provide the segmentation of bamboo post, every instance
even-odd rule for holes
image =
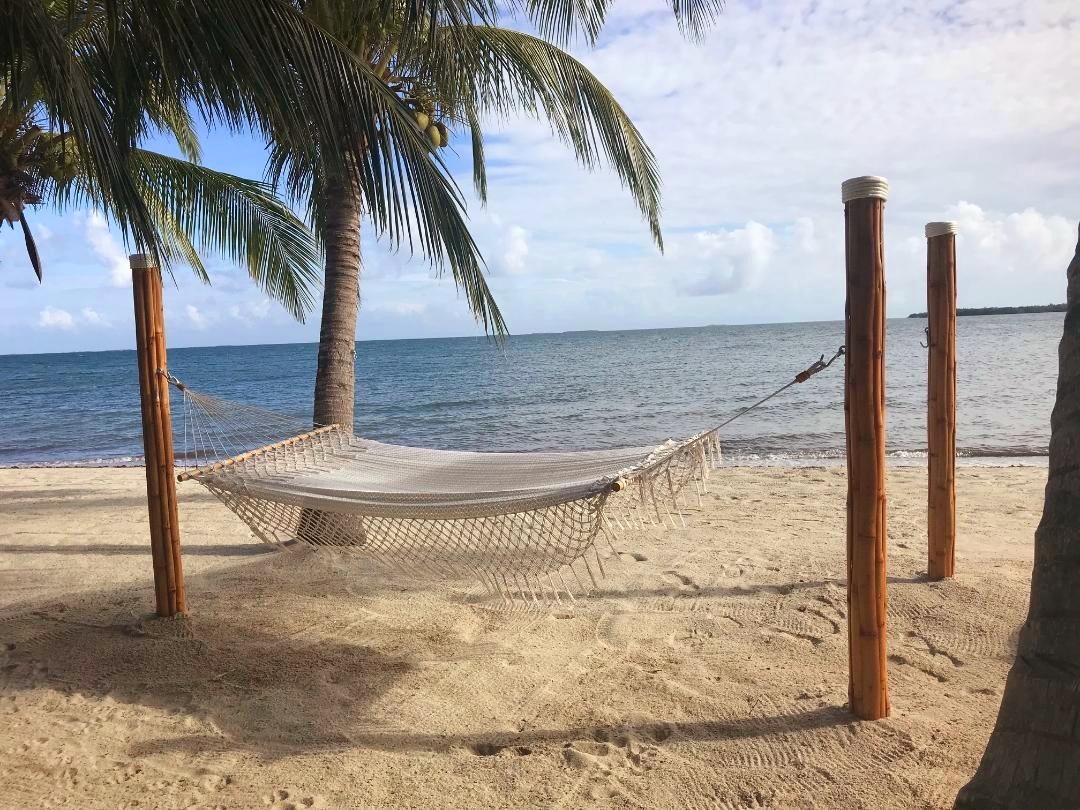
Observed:
[[[157,614],[165,618],[186,611],[180,543],[174,468],[173,443],[168,384],[162,372],[167,369],[161,274],[149,255],[135,254],[129,257],[132,272],[137,355],[150,532]]]
[[[885,341],[885,302],[883,217],[889,184],[881,177],[858,177],[842,183],[842,199],[845,206],[846,251],[846,317],[845,410],[847,453],[847,550],[849,662],[849,701],[852,712],[861,719],[879,719],[889,715],[886,648],[886,538],[885,395],[884,361]]]
[[[956,224],[952,222],[930,222],[925,227],[927,246],[928,359],[928,573],[931,580],[954,576],[956,529],[955,506],[956,394],[956,267],[955,240]]]

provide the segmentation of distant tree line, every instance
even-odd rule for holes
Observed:
[[[1063,312],[1067,311],[1067,304],[1058,304],[1040,305],[1013,307],[957,308],[957,316],[964,316],[997,315],[1004,314],[1023,314],[1057,312]],[[911,313],[907,318],[928,318],[928,312]]]

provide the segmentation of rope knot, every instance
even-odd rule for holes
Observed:
[[[165,369],[157,368],[157,373],[166,379],[167,382],[175,387],[180,391],[185,391],[187,386],[170,372]]]
[[[826,369],[832,365],[834,361],[845,354],[846,350],[846,346],[841,346],[833,356],[826,362],[823,354],[813,364],[803,371],[796,375],[794,382],[802,383],[809,379],[816,374]]]

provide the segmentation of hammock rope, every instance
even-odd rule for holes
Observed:
[[[709,474],[721,462],[720,429],[832,365],[844,352],[843,346],[826,362],[824,355],[784,385],[710,429],[680,441],[668,441],[658,446],[567,452],[465,452],[401,446],[364,439],[343,425],[315,426],[305,420],[199,393],[165,371],[160,371],[182,395],[186,458],[193,465],[178,477],[202,484],[245,522],[257,537],[269,544],[333,547],[412,574],[456,579],[473,577],[502,598],[561,601],[595,589],[605,570],[598,541],[602,535],[613,555],[618,530],[682,523],[682,506],[705,492]]]

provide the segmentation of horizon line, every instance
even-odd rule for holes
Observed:
[[[624,328],[618,329],[576,329],[512,333],[506,336],[507,340],[526,337],[582,334],[690,330],[700,329],[834,323],[844,323],[844,319],[822,319],[736,323],[717,323],[677,326]],[[171,346],[166,348],[173,350],[233,348],[276,346],[318,346],[319,340],[248,343],[231,343]],[[493,335],[474,334],[470,335],[442,335],[438,336],[356,339],[354,343],[381,343],[430,340],[458,340],[471,339],[488,341],[495,343],[497,339]],[[135,352],[136,348],[126,348],[72,350],[33,352],[0,352],[0,357],[17,357],[120,352]],[[907,321],[923,313],[912,313],[908,315],[886,317],[886,321]]]
[[[843,319],[817,319],[811,320],[774,321],[733,324],[729,323],[716,323],[680,326],[623,328],[619,329],[577,329],[512,333],[506,336],[507,340],[524,337],[603,333],[691,330],[695,329],[726,328],[824,323],[843,323]],[[251,343],[232,343],[174,346],[167,346],[169,350],[232,348],[274,346],[318,346],[319,340]],[[451,335],[391,338],[372,338],[356,339],[355,343],[377,343],[434,340],[455,340],[472,339],[496,342],[496,337],[489,335],[475,334],[471,335]],[[119,348],[31,352],[0,352],[0,357],[34,356],[120,352],[134,352],[136,348]],[[897,316],[886,320],[907,320],[906,316]]]

